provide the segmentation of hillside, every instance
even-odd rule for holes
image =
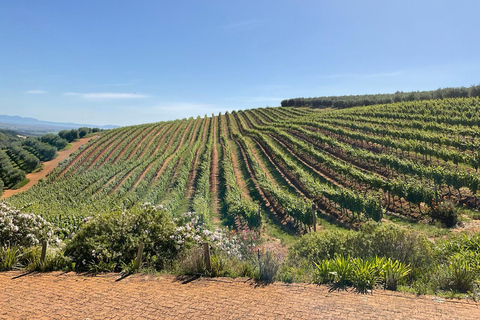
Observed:
[[[40,163],[54,159],[57,155],[57,151],[61,150],[67,147],[69,143],[90,133],[95,132],[100,129],[81,128],[61,131],[57,134],[47,134],[40,137],[27,137],[19,135],[17,132],[6,130],[0,130],[0,195],[2,195],[4,188],[9,189],[18,189],[28,183],[27,173],[31,173],[42,168]]]
[[[59,166],[46,180],[25,193],[11,198],[9,202],[18,207],[30,204],[29,210],[42,215],[59,226],[75,230],[84,219],[97,213],[132,207],[147,202],[162,204],[174,215],[193,210],[202,215],[214,226],[221,220],[240,229],[259,226],[259,214],[290,233],[302,233],[310,229],[312,222],[311,206],[317,206],[319,217],[329,217],[341,224],[353,226],[367,219],[379,220],[386,215],[413,221],[438,221],[447,225],[455,225],[456,219],[451,213],[453,205],[478,210],[480,125],[480,99],[473,97],[449,99],[405,102],[337,110],[324,110],[284,107],[246,110],[207,117],[124,127],[101,133],[100,138],[91,142]]]

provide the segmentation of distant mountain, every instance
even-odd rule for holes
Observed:
[[[76,129],[82,127],[87,127],[92,128],[96,127],[102,129],[110,129],[119,128],[115,125],[109,125],[101,126],[85,124],[55,122],[43,121],[33,118],[14,116],[0,115],[0,128],[8,129],[9,130],[13,130],[23,135],[34,136],[42,135],[46,133],[52,132],[56,132],[67,129]]]

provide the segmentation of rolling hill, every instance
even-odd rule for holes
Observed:
[[[400,102],[334,110],[291,107],[263,108],[188,119],[118,128],[101,133],[99,138],[91,142],[64,162],[43,181],[27,192],[10,198],[9,202],[18,207],[29,205],[29,210],[42,215],[59,226],[73,231],[88,217],[97,213],[129,208],[147,202],[162,205],[175,216],[187,211],[194,211],[202,215],[214,226],[221,221],[238,228],[256,228],[262,219],[268,219],[291,233],[303,233],[313,225],[312,204],[320,216],[330,217],[340,223],[353,226],[368,219],[380,220],[385,214],[414,221],[436,220],[450,226],[456,222],[449,214],[449,206],[456,205],[478,210],[479,173],[480,99],[475,97]]]

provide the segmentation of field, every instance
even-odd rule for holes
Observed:
[[[310,230],[313,222],[312,205],[316,208],[319,219],[327,219],[341,225],[354,228],[369,218],[378,221],[384,218],[407,223],[436,221],[452,227],[458,221],[451,214],[454,206],[462,208],[460,217],[474,217],[479,207],[478,194],[480,187],[479,164],[480,98],[449,99],[404,102],[336,110],[285,107],[253,109],[216,115],[127,127],[107,131],[67,159],[43,181],[27,192],[9,199],[10,203],[17,207],[29,206],[28,210],[40,214],[60,227],[75,231],[85,218],[100,212],[128,209],[146,202],[161,204],[176,216],[190,210],[204,216],[211,226],[219,226],[221,222],[239,229],[257,228],[263,218],[291,234],[302,234]]]

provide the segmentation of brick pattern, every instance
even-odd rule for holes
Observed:
[[[163,319],[356,319],[480,319],[480,304],[464,300],[448,300],[427,296],[418,297],[414,295],[378,290],[372,295],[363,295],[350,292],[329,292],[328,287],[303,284],[288,285],[279,283],[263,286],[246,279],[218,278],[214,279],[202,278],[186,283],[172,276],[134,275],[117,282],[118,274],[106,274],[91,276],[57,272],[40,274],[34,273],[15,279],[21,272],[0,272],[0,319]]]

